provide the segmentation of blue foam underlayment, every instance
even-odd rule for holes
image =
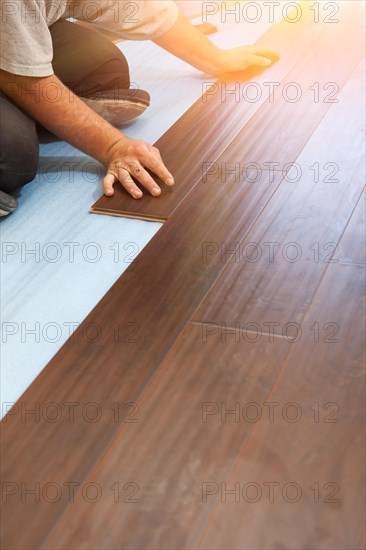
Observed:
[[[130,262],[153,237],[162,224],[129,219],[91,214],[87,210],[101,195],[102,167],[63,141],[40,146],[40,170],[35,180],[20,191],[18,211],[0,221],[2,247],[1,268],[2,337],[1,354],[1,385],[2,415],[18,399],[69,337],[71,331],[81,322],[127,268]],[[141,118],[122,130],[130,137],[154,143],[202,94],[202,82],[214,81],[149,42],[124,42],[118,45],[126,55],[130,64],[132,81],[151,93],[152,105]],[[236,26],[235,30],[228,28],[211,37],[216,43],[229,47],[243,43],[243,32]],[[259,25],[247,27],[246,42],[253,43],[270,25],[267,21]],[[37,254],[25,252],[34,249]]]

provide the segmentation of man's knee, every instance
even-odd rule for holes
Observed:
[[[21,128],[8,127],[7,129],[2,128],[0,170],[0,190],[10,193],[30,182],[34,179],[37,173],[39,156],[38,141],[36,130],[31,128],[24,134],[21,133]]]
[[[96,32],[65,20],[60,20],[50,27],[54,51],[53,66],[56,76],[76,94],[86,97],[93,97],[96,93],[114,89],[128,89],[130,85],[130,76],[128,63],[124,55],[113,42]]]
[[[129,89],[131,85],[130,78],[129,66],[127,60],[120,50],[116,48],[117,52],[114,52],[114,55],[111,60],[112,67],[114,66],[114,70],[112,69],[112,74],[115,73],[115,79],[116,85],[111,89]]]
[[[5,192],[10,193],[34,179],[36,175],[38,167],[39,151],[39,146],[35,123],[29,116],[24,113],[8,98],[2,95],[1,100],[0,151],[0,189]]]
[[[102,41],[99,53],[100,56],[95,64],[93,71],[80,83],[84,93],[80,93],[85,97],[89,97],[98,94],[98,92],[103,92],[113,90],[125,90],[130,88],[130,74],[128,62],[123,53],[111,42],[106,42]]]
[[[37,173],[39,156],[38,149],[31,142],[27,148],[23,142],[23,146],[18,146],[12,151],[9,150],[2,155],[2,159],[0,165],[0,189],[6,193],[10,193],[31,182],[35,177]]]

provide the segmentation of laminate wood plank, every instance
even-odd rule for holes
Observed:
[[[241,446],[253,426],[250,421],[240,421],[240,414],[230,414],[225,408],[235,409],[235,403],[264,402],[275,380],[284,357],[289,350],[289,345],[281,340],[254,344],[243,340],[236,342],[234,338],[224,346],[219,334],[209,335],[205,343],[201,327],[189,324],[162,364],[157,374],[139,399],[141,418],[138,424],[121,426],[99,462],[86,478],[84,484],[97,483],[106,497],[93,505],[85,501],[79,492],[74,504],[69,507],[42,544],[40,548],[107,549],[113,548],[146,549],[195,549],[203,527],[209,519],[212,508],[202,502],[202,484],[229,475]],[[115,502],[110,488],[117,481],[122,485],[133,482],[138,503]]]
[[[365,503],[364,443],[365,435],[365,389],[364,378],[365,356],[364,344],[365,322],[365,290],[364,269],[358,266],[337,264],[330,266],[306,318],[306,327],[300,340],[295,344],[267,401],[276,404],[272,421],[266,415],[257,423],[243,448],[235,469],[229,478],[217,478],[216,482],[224,481],[229,489],[239,482],[241,490],[246,483],[252,483],[251,489],[243,492],[236,503],[232,495],[227,497],[227,502],[220,502],[220,493],[214,495],[216,509],[199,544],[198,548],[255,550],[277,548],[305,548],[310,550],[359,549],[362,538],[361,534],[364,523]],[[312,326],[319,322],[320,331],[317,343]],[[334,326],[323,329],[326,323],[335,323],[340,329],[334,333]],[[274,493],[270,499],[268,483],[272,483]],[[258,486],[259,499],[254,503]]]
[[[366,195],[364,191],[359,200],[352,215],[351,219],[339,246],[339,252],[336,258],[343,263],[353,263],[362,265],[366,265],[366,239],[365,235],[366,221]]]
[[[344,11],[340,23],[329,26],[325,33],[313,42],[309,55],[304,57],[286,76],[275,90],[272,98],[266,102],[250,120],[236,138],[242,145],[242,154],[236,161],[255,163],[262,167],[266,163],[275,162],[281,168],[288,163],[294,162],[330,108],[337,103],[339,93],[354,71],[357,70],[357,79],[362,88],[358,91],[355,84],[355,97],[359,98],[364,88],[361,71],[364,64],[364,49],[365,31],[364,16],[365,10],[363,4],[356,2]],[[347,141],[348,135],[343,136],[341,131],[339,136],[346,152],[351,149],[351,144]],[[344,46],[351,32],[353,39],[349,51],[345,51]],[[364,103],[359,103],[359,127],[362,122]],[[353,129],[350,124],[346,124],[347,128]]]
[[[358,545],[357,544],[357,549],[363,550],[366,546],[366,528],[365,523],[362,527],[360,537],[360,541]]]
[[[267,204],[280,182],[281,174],[275,174],[275,183],[268,185],[265,177],[254,186],[247,181],[234,182],[213,189],[205,185],[197,185],[135,262],[88,317],[74,336],[53,359],[2,424],[3,455],[2,460],[2,481],[26,484],[53,482],[61,484],[66,480],[82,483],[119,428],[110,412],[110,404],[136,401],[146,385],[225,265],[218,256],[202,259],[202,249],[206,242],[233,242],[242,240]],[[52,504],[41,499],[40,503],[24,502],[21,507],[11,501],[5,503],[3,516],[8,529],[3,538],[3,545],[8,548],[34,548],[40,546],[56,521],[70,504],[64,494],[61,500]],[[98,422],[90,422],[80,413],[90,401],[102,408],[102,416]],[[62,408],[61,419],[55,423],[44,417],[44,406],[51,402]],[[102,328],[102,335],[93,343],[84,331],[92,323]],[[132,329],[138,328],[137,342],[122,342],[129,335],[131,341],[131,327],[126,327],[126,323],[134,323]],[[42,411],[39,420],[29,415],[24,418],[24,406]],[[76,403],[75,419],[71,423],[67,404]],[[120,330],[119,342],[114,341],[116,325]],[[232,158],[229,150],[223,160],[229,162]],[[20,534],[17,528],[18,524],[25,526]]]
[[[174,174],[176,185],[170,188],[159,182],[163,192],[158,199],[145,194],[142,200],[136,201],[119,185],[115,185],[115,195],[111,197],[102,196],[91,208],[91,212],[158,220],[166,220],[201,178],[205,167],[204,161],[214,162],[223,151],[270,96],[270,86],[264,86],[264,82],[281,81],[292,68],[299,63],[299,58],[307,48],[307,43],[318,43],[324,31],[324,26],[317,24],[308,24],[306,9],[303,16],[306,22],[300,21],[297,25],[283,21],[270,29],[259,42],[265,46],[270,46],[281,53],[281,61],[263,72],[251,71],[226,77],[217,83],[210,81],[214,87],[191,107],[156,143],[170,172]],[[261,86],[261,96],[256,102],[240,101],[234,93],[226,96],[224,92],[254,80],[256,86]],[[304,57],[311,65],[311,55],[308,50]],[[300,65],[304,64],[304,71],[307,65],[302,59]]]
[[[194,316],[194,321],[244,327],[249,323],[257,323],[263,331],[273,331],[280,336],[288,323],[300,323],[308,307],[326,268],[330,261],[338,261],[339,241],[347,225],[364,186],[364,166],[362,142],[362,131],[363,121],[359,119],[359,107],[362,111],[363,98],[359,86],[360,67],[358,66],[339,99],[339,103],[333,106],[298,158],[294,158],[297,165],[295,173],[289,173],[271,202],[270,207],[265,210],[249,235],[241,242],[228,241],[212,243],[211,247],[212,253],[225,258],[226,250],[236,250],[227,267]],[[330,172],[323,171],[319,182],[314,176],[314,172],[308,169],[316,163],[322,168],[333,159],[338,161],[339,168],[336,179],[329,177]],[[334,155],[343,147],[343,156]],[[327,135],[326,146],[323,142]],[[291,181],[295,174],[296,181]],[[351,149],[355,142],[355,150]]]
[[[207,240],[242,239],[266,205],[281,181],[281,174],[276,174],[275,184],[267,182],[265,176],[257,186],[242,180],[213,191],[203,185],[197,186],[187,199],[106,295],[28,389],[2,424],[3,453],[1,459],[1,475],[3,481],[19,484],[24,481],[29,485],[51,481],[60,485],[67,479],[81,484],[90,470],[98,460],[121,423],[114,422],[112,407],[118,404],[122,420],[126,414],[123,408],[128,402],[138,401],[139,396],[223,268],[222,260],[213,256],[203,262],[203,245]],[[64,494],[61,500],[52,504],[42,500],[36,504],[28,499],[19,507],[18,502],[10,499],[2,505],[4,522],[7,526],[1,541],[6,548],[34,549],[40,546],[55,522],[70,504]],[[25,408],[39,410],[39,415],[25,414]],[[88,415],[93,419],[99,410],[101,415],[97,422],[88,422]],[[56,414],[59,418],[53,423],[48,418]],[[17,527],[20,523],[26,527],[20,534]],[[70,421],[70,406],[76,416]],[[48,403],[56,403],[55,408],[48,410]],[[116,328],[120,337],[116,340]]]
[[[328,87],[321,99],[332,102],[330,108],[296,161],[300,166],[302,172],[306,172],[312,176],[314,183],[321,182],[327,183],[337,182],[340,173],[353,170],[356,164],[363,160],[365,156],[364,144],[365,136],[365,107],[364,97],[366,92],[365,87],[365,74],[366,58],[364,56],[350,76],[342,89],[332,97],[327,94],[332,92],[332,87]],[[315,160],[319,163],[319,167],[314,165]],[[325,79],[321,80],[319,87],[324,83]],[[282,169],[281,165],[276,169]]]

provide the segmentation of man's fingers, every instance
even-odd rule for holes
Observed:
[[[152,196],[157,197],[161,195],[161,189],[148,172],[147,169],[151,170],[163,183],[169,186],[174,185],[174,179],[163,163],[159,152],[157,148],[151,146],[147,143],[142,141],[130,141],[127,148],[127,155],[122,153],[119,159],[117,155],[114,160],[110,162],[108,168],[108,172],[103,181],[103,185],[104,191],[107,196],[113,196],[114,192],[113,187],[114,183],[118,180],[131,196],[139,200],[143,195],[142,190],[134,183],[136,181],[149,191]]]
[[[252,46],[250,52],[255,55],[264,57],[272,61],[276,61],[280,58],[280,54],[275,50],[270,48],[257,46]]]
[[[133,198],[138,199],[142,198],[143,194],[141,190],[139,188],[134,182],[128,170],[123,168],[119,168],[118,173],[118,179],[122,185],[126,190]]]
[[[144,160],[144,165],[149,169],[157,176],[168,186],[174,185],[174,179],[172,175],[165,166],[161,158],[160,153],[156,148],[152,148],[154,153],[149,154]]]
[[[106,196],[112,196],[114,195],[114,191],[113,184],[116,182],[117,178],[111,173],[109,173],[104,177],[103,182],[103,186],[104,192]]]
[[[135,161],[127,164],[128,169],[131,175],[136,179],[149,191],[152,196],[157,197],[161,195],[161,190],[154,180],[144,168],[137,162]]]
[[[118,175],[114,175],[113,173],[109,173],[104,177],[103,182],[103,187],[105,195],[110,197],[114,195],[114,190],[113,186],[116,181],[120,181],[120,182],[127,191],[130,194],[136,199],[141,198],[143,194],[136,184],[134,182],[128,170],[122,168],[118,168]],[[159,193],[160,195],[160,189],[158,188]]]
[[[260,66],[264,66],[264,67],[268,66],[272,64],[272,60],[265,57],[263,57],[256,55],[249,55],[247,59],[247,62],[251,65]]]

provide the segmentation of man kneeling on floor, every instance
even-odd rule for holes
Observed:
[[[106,171],[102,187],[107,197],[114,194],[113,186],[118,180],[135,199],[140,199],[143,193],[133,181],[132,176],[153,196],[158,197],[162,192],[146,169],[148,169],[168,185],[174,185],[174,179],[165,166],[158,150],[144,141],[130,139],[114,127],[137,117],[149,106],[149,93],[130,88],[129,64],[119,48],[101,34],[67,20],[71,18],[87,21],[96,21],[100,27],[116,32],[123,38],[138,40],[150,40],[200,70],[211,75],[244,70],[251,66],[268,66],[277,53],[267,48],[244,46],[229,50],[221,50],[189,23],[172,0],[119,0],[115,1],[67,0],[1,0],[0,88],[0,215],[6,215],[16,209],[16,199],[9,194],[34,179],[37,171],[39,152],[37,128],[42,127],[104,164]],[[57,90],[57,101],[46,91]]]

